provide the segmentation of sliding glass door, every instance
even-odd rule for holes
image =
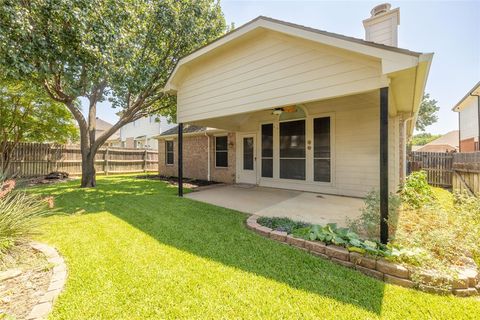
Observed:
[[[280,178],[285,179],[305,180],[306,170],[305,133],[305,120],[296,120],[294,121],[280,122],[279,126],[280,144]]]

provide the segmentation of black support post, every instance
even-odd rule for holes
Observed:
[[[178,195],[179,197],[183,197],[183,123],[179,123],[178,126]]]
[[[387,244],[389,236],[388,233],[388,197],[389,199],[388,180],[388,87],[380,88],[380,221],[380,240],[382,244]]]

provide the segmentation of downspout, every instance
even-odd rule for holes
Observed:
[[[478,140],[477,144],[479,149],[474,151],[479,151],[480,149],[480,95],[474,94],[469,94],[472,96],[476,96],[477,98],[478,107],[477,110],[477,122],[478,132],[478,136],[477,140]],[[475,145],[475,142],[474,143]],[[475,146],[474,147],[475,149]]]
[[[210,152],[211,154],[210,145],[210,137],[206,131],[205,133],[206,138],[207,136],[207,181],[210,181],[211,179],[211,167]]]
[[[403,162],[404,180],[407,176],[407,124],[408,122],[413,120],[414,118],[414,116],[412,116],[404,120],[403,125],[403,139],[405,143],[405,146],[403,150]]]

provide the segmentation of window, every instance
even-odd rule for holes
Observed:
[[[314,119],[314,181],[327,182],[331,182],[331,148],[330,125],[330,118],[328,117]]]
[[[165,152],[166,156],[166,164],[169,165],[173,165],[174,163],[174,148],[173,141],[166,141],[165,144],[165,148],[166,148]]]
[[[252,137],[244,137],[243,140],[243,169],[246,170],[254,170],[254,138]]]
[[[262,136],[261,140],[262,146],[262,152],[261,154],[262,160],[261,167],[262,165],[261,174],[262,177],[266,177],[273,178],[273,124],[265,124],[261,126]]]
[[[306,155],[305,150],[305,120],[297,120],[295,121],[284,122],[280,123],[280,178],[287,179],[305,180]]]
[[[215,166],[218,167],[228,167],[228,137],[226,136],[221,136],[219,137],[215,137]]]

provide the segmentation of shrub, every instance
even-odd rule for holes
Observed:
[[[3,195],[0,199],[0,253],[5,253],[13,244],[24,242],[31,236],[35,234],[35,230],[39,223],[39,218],[47,213],[47,205],[45,201],[21,191],[13,191]]]
[[[425,171],[418,171],[412,173],[407,177],[405,182],[400,189],[400,196],[403,203],[404,204],[413,208],[419,208],[432,203],[435,199],[432,189],[428,183],[427,179],[427,175]]]
[[[395,239],[393,243],[415,254],[405,255],[398,255],[397,260],[430,268],[443,271],[454,265],[461,265],[465,263],[465,258],[473,255],[480,256],[480,199],[464,194],[456,194],[452,195],[446,190],[436,188],[431,190],[434,200],[418,208],[406,206],[401,210],[399,223]]]
[[[375,191],[371,191],[366,195],[363,209],[362,207],[360,217],[354,220],[347,219],[347,225],[352,231],[360,234],[372,240],[377,240],[380,236],[380,199],[379,192]],[[401,201],[399,197],[394,194],[389,194],[389,217],[388,221],[390,234],[394,235],[398,219],[398,214]]]
[[[291,234],[293,230],[297,230],[309,226],[309,224],[307,223],[294,221],[288,218],[284,217],[260,217],[257,221],[259,224],[270,228],[274,230],[288,232],[286,233]]]

